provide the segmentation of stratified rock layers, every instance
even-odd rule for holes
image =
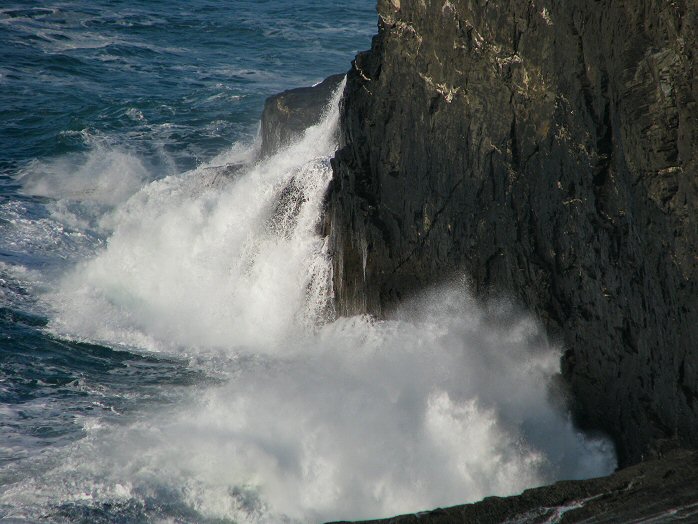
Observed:
[[[694,0],[565,0],[503,0],[495,3],[484,0],[379,0],[380,29],[369,52],[359,54],[348,77],[342,113],[342,146],[333,162],[335,174],[328,200],[327,226],[334,255],[334,279],[338,312],[385,314],[397,302],[426,285],[466,272],[478,294],[506,293],[533,310],[565,347],[564,367],[581,425],[606,430],[616,439],[623,464],[637,461],[665,437],[698,446],[698,177],[698,84],[695,63],[698,5]]]

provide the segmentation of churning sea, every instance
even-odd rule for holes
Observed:
[[[557,479],[595,476],[612,471],[616,461],[608,441],[583,436],[574,428],[552,385],[559,370],[559,351],[541,335],[537,322],[504,302],[481,306],[457,282],[427,292],[388,322],[362,317],[335,319],[332,313],[331,256],[318,230],[336,139],[340,89],[320,122],[272,158],[257,158],[259,117],[266,97],[287,88],[314,84],[331,74],[348,70],[354,54],[369,46],[377,21],[373,0],[251,0],[78,0],[4,1],[0,5],[0,520],[11,522],[310,522],[385,516],[514,492]]]

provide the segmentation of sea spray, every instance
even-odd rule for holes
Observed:
[[[143,188],[108,217],[113,231],[105,249],[67,275],[58,290],[45,298],[55,313],[51,325],[55,333],[120,346],[184,356],[217,381],[187,390],[178,404],[148,408],[125,419],[96,417],[86,420],[83,440],[34,458],[33,475],[16,481],[0,495],[0,504],[22,509],[24,516],[52,515],[68,519],[112,515],[138,520],[164,518],[189,520],[228,519],[239,522],[315,522],[344,518],[379,517],[511,493],[560,478],[576,478],[607,474],[616,464],[608,441],[587,438],[575,430],[566,414],[552,399],[551,380],[559,371],[559,351],[547,344],[535,321],[505,305],[480,307],[460,283],[431,291],[403,306],[391,321],[357,317],[325,321],[330,292],[328,255],[318,227],[324,194],[331,175],[328,159],[334,151],[340,89],[323,121],[309,129],[299,141],[265,161],[255,162],[240,149],[193,172],[157,181]],[[236,164],[226,183],[211,183],[215,165]]]
[[[53,298],[58,313],[54,321],[55,330],[103,342],[129,344],[154,350],[187,351],[217,347],[227,351],[231,346],[254,346],[256,351],[277,351],[277,346],[300,327],[309,325],[326,309],[329,274],[324,242],[317,232],[323,197],[332,174],[328,161],[335,148],[339,90],[322,121],[308,129],[302,139],[268,159],[250,163],[250,151],[239,150],[189,174],[168,177],[147,186],[114,212],[109,219],[114,229],[105,250],[96,257],[79,265],[64,281],[61,291]],[[223,160],[238,167],[227,184],[210,184],[211,168]]]

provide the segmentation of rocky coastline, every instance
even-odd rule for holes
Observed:
[[[507,297],[539,316],[549,335],[565,349],[562,368],[576,422],[584,429],[608,433],[615,441],[622,470],[602,479],[559,483],[506,498],[491,497],[477,503],[374,522],[661,522],[674,519],[698,520],[698,454],[698,394],[698,85],[695,52],[698,47],[698,10],[691,0],[622,2],[598,1],[507,0],[495,3],[479,0],[416,1],[378,0],[379,30],[369,51],[359,54],[347,75],[340,126],[340,148],[332,162],[335,175],[328,194],[323,228],[333,255],[336,310],[341,315],[367,313],[386,318],[397,304],[425,287],[465,273],[479,298]],[[316,119],[341,75],[314,87],[287,91],[267,100],[262,123],[262,154],[275,150]]]
[[[334,160],[334,182],[328,200],[327,227],[334,257],[334,283],[339,313],[388,315],[395,304],[417,290],[461,272],[470,276],[474,292],[482,297],[504,294],[536,314],[565,349],[563,368],[580,426],[607,432],[615,440],[622,465],[634,464],[655,454],[655,442],[669,440],[684,446],[698,446],[698,85],[696,69],[698,10],[692,0],[619,2],[611,1],[419,1],[379,0],[379,30],[370,50],[357,56],[347,78],[341,124],[342,146]]]

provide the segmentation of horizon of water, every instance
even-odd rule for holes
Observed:
[[[367,317],[333,318],[330,255],[319,231],[323,196],[332,175],[329,160],[335,151],[340,89],[317,124],[290,146],[263,160],[257,159],[257,122],[264,97],[284,88],[311,83],[346,67],[354,52],[368,45],[376,15],[369,0],[333,6],[316,1],[219,3],[199,0],[138,6],[132,2],[10,4],[0,9],[0,44],[11,59],[0,66],[5,127],[0,137],[0,322],[0,518],[22,521],[303,522],[380,517],[514,493],[559,479],[599,476],[614,470],[615,458],[609,440],[584,435],[573,427],[558,386],[560,349],[549,344],[536,320],[505,301],[479,304],[460,281],[427,290],[388,321]]]

